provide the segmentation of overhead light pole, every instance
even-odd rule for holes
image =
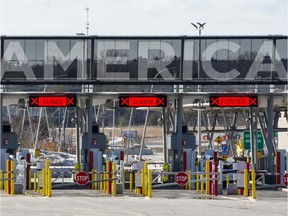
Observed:
[[[200,109],[201,103],[200,99],[199,102],[199,107],[197,111],[197,116],[198,134],[198,154],[201,155],[201,111]],[[201,38],[199,38],[198,47],[198,79],[200,79],[201,61]],[[198,31],[199,32],[199,36],[201,36],[201,32],[204,28],[204,25],[207,23],[202,23],[198,22],[195,24],[196,23],[191,23]],[[198,92],[201,92],[201,85],[198,85]]]
[[[201,23],[197,22],[195,25],[195,23],[191,23],[199,32],[199,36],[201,36],[201,32],[204,28],[204,25],[207,23]]]

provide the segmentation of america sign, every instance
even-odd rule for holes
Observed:
[[[287,80],[287,36],[263,37],[250,36],[242,37],[189,37],[185,36],[175,37],[101,37],[95,36],[83,37],[13,37],[1,36],[1,84],[50,83],[68,84],[75,83],[79,84],[84,83],[91,84],[98,83],[103,84],[107,83],[162,84],[219,84],[223,83],[232,84],[286,84]]]

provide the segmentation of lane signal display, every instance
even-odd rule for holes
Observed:
[[[216,96],[210,96],[210,106],[213,107],[257,107],[258,105],[258,98],[256,95],[252,95],[248,96],[247,95],[233,96],[224,96],[218,95]]]
[[[165,95],[152,95],[146,96],[148,95],[143,96],[139,95],[131,95],[127,96],[127,95],[125,96],[119,96],[119,106],[122,107],[166,107],[167,105],[167,96]]]
[[[76,105],[76,95],[70,95],[52,96],[42,95],[39,95],[35,96],[29,96],[29,106],[32,107],[75,107]]]

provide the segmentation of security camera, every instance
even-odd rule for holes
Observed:
[[[74,116],[72,119],[71,117],[71,122],[74,123],[76,123],[77,120]]]
[[[16,158],[12,155],[9,155],[9,159],[14,160]]]
[[[250,122],[251,118],[249,117],[245,119],[245,122]]]

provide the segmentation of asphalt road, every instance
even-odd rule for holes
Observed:
[[[192,215],[203,216],[201,215],[230,216],[288,216],[287,204],[288,202],[287,195],[287,191],[279,191],[265,190],[257,191],[257,195],[256,199],[248,198],[236,195],[223,195],[216,197],[184,190],[153,190],[153,198],[142,197],[133,193],[125,192],[125,194],[114,197],[103,194],[99,191],[83,190],[54,190],[51,198],[43,197],[32,192],[26,195],[20,195],[10,196],[5,194],[1,191],[0,201],[1,207],[1,216],[56,216],[88,216],[92,215],[109,216],[115,215],[128,216],[148,216],[175,215],[179,216]]]

